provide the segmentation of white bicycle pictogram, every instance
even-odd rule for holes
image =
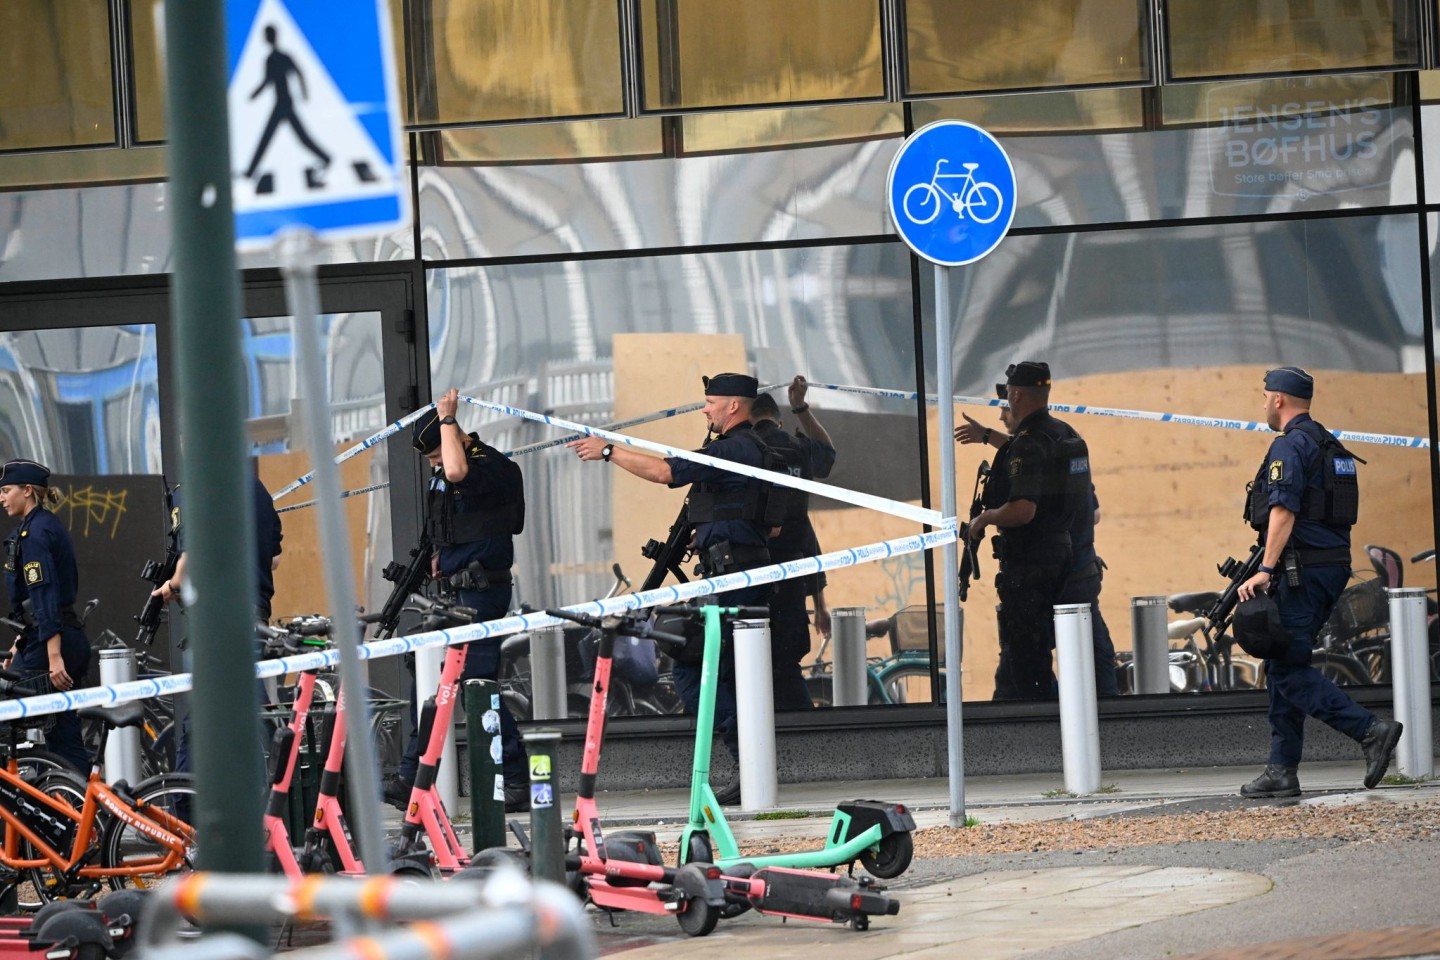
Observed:
[[[1002,193],[992,182],[975,180],[975,172],[980,164],[972,162],[961,163],[965,174],[941,173],[941,168],[949,161],[943,158],[938,160],[931,181],[917,183],[908,188],[902,199],[902,208],[906,216],[917,225],[926,225],[938,217],[943,207],[942,197],[962,220],[968,215],[976,224],[989,224],[999,217],[1003,207]],[[952,193],[939,184],[943,180],[962,180],[959,187]],[[912,211],[912,199],[919,191],[919,196]]]

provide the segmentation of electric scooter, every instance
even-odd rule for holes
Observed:
[[[811,869],[847,866],[852,871],[856,860],[876,878],[891,879],[903,873],[913,858],[914,817],[904,805],[870,800],[857,800],[836,806],[824,846],[816,850],[743,858],[709,781],[713,741],[713,722],[700,721],[697,726],[689,815],[680,843],[680,862],[711,862],[727,870],[743,861],[757,867],[774,866]],[[768,608],[701,606],[656,606],[660,618],[681,618],[704,623],[704,651],[702,663],[701,710],[713,713],[714,692],[718,681],[722,642],[722,618],[768,618]]]
[[[546,614],[600,629],[593,690],[573,822],[566,840],[577,843],[577,850],[567,854],[567,867],[575,870],[575,887],[599,907],[657,913],[677,910],[681,929],[693,936],[708,935],[722,916],[733,916],[752,908],[765,915],[851,924],[857,930],[868,929],[870,915],[897,915],[900,906],[867,878],[856,880],[836,875],[739,862],[723,872],[716,866],[694,860],[677,868],[664,866],[652,831],[623,831],[604,836],[595,797],[616,636],[647,637],[670,647],[684,647],[690,642],[683,636],[664,633],[637,615],[602,619],[566,610],[548,609]],[[707,730],[713,725],[715,675],[704,675],[697,725]]]

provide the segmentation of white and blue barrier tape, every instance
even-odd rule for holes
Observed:
[[[679,603],[709,595],[869,563],[937,547],[953,542],[957,536],[956,528],[951,527],[879,542],[802,559],[606,599],[570,605],[564,609],[603,617],[665,604]],[[192,674],[186,673],[0,701],[0,723],[93,706],[109,706],[129,701],[186,692],[192,688]],[[359,647],[360,660],[380,659],[427,647],[460,644],[567,622],[543,613],[529,613],[464,626],[363,643]],[[339,662],[339,651],[333,648],[256,663],[256,677],[263,678],[329,667]]]

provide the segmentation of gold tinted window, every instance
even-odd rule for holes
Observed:
[[[684,153],[734,151],[793,145],[851,141],[877,137],[904,135],[904,116],[900,104],[852,104],[690,114],[680,118]]]
[[[115,142],[110,37],[107,0],[3,0],[0,11],[0,150],[104,144]]]
[[[1419,90],[1422,101],[1427,102],[1434,102],[1440,99],[1440,70],[1419,71]]]
[[[1277,122],[1292,130],[1300,126],[1300,117],[1392,106],[1395,100],[1392,76],[1387,74],[1274,78],[1254,80],[1175,85],[1161,88],[1161,115],[1163,124],[1229,124],[1249,122]]]
[[[906,96],[1043,88],[1057,86],[1146,83],[1151,77],[1143,32],[1141,6],[1134,0],[1010,0],[1004,3],[945,0],[904,0]]]
[[[1170,0],[1165,30],[1171,77],[1178,79],[1298,72],[1357,70],[1416,64],[1419,46],[1406,2],[1387,0],[1316,3],[1311,0],[1276,0],[1262,4],[1249,0]]]
[[[871,0],[646,0],[641,3],[641,54],[643,62],[643,108],[649,111],[875,98],[883,97],[879,3]]]
[[[448,130],[441,132],[442,163],[522,163],[652,156],[661,155],[663,145],[661,118],[641,118],[632,120],[609,120],[486,126]]]
[[[133,0],[128,8],[131,47],[132,105],[134,120],[134,139],[139,142],[156,142],[165,139],[164,94],[165,77],[159,49],[158,32],[162,27],[157,22],[163,8],[160,0]]]
[[[623,109],[617,0],[419,0],[413,4],[411,80],[415,98],[414,121],[423,124],[575,117],[620,113]]]
[[[1139,129],[1143,123],[1142,91],[1136,89],[1123,88],[983,97],[971,97],[912,102],[912,117],[916,128],[940,119],[964,120],[995,133],[1019,134],[1073,131]]]
[[[14,154],[0,157],[0,188],[44,187],[106,182],[162,180],[167,176],[166,153],[164,147],[121,149],[95,149]]]

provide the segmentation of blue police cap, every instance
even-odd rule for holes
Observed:
[[[1264,379],[1264,386],[1266,390],[1288,394],[1303,399],[1309,399],[1313,397],[1314,382],[1312,376],[1302,369],[1294,366],[1288,366],[1267,370]]]
[[[441,431],[438,412],[432,409],[415,422],[412,429],[412,443],[415,449],[422,454],[429,454],[440,446],[441,440]]]
[[[754,399],[758,392],[758,379],[747,375],[727,372],[710,377],[701,377],[705,396],[730,396]]]
[[[48,487],[50,472],[48,468],[34,461],[21,459],[15,459],[0,465],[0,486],[13,485],[29,485],[43,487]]]

